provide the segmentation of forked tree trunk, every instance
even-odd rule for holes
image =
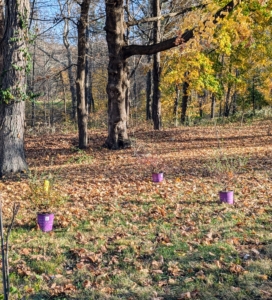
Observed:
[[[5,31],[1,49],[4,59],[3,64],[1,88],[0,109],[0,176],[10,173],[15,173],[21,171],[25,171],[27,167],[24,150],[24,133],[25,111],[26,83],[26,56],[24,55],[28,50],[25,41],[27,37],[27,25],[29,13],[29,0],[23,0],[18,1],[11,0],[5,3],[6,7],[5,24]]]
[[[194,37],[194,29],[185,31],[181,36],[172,38],[152,45],[128,45],[125,36],[124,7],[124,0],[110,0],[105,1],[106,13],[106,24],[105,29],[109,55],[107,92],[108,96],[108,136],[105,142],[104,146],[110,149],[118,149],[130,146],[130,142],[128,138],[127,127],[127,116],[125,96],[128,85],[127,59],[134,55],[150,55],[167,50],[187,42]],[[227,14],[222,12],[230,12],[236,5],[234,1],[230,1],[227,5],[218,11],[214,16],[215,23]],[[160,117],[159,113],[156,117]]]
[[[80,18],[77,25],[78,31],[78,50],[77,73],[76,85],[77,93],[77,102],[78,124],[79,144],[79,148],[82,149],[86,148],[88,145],[88,134],[87,130],[88,120],[88,114],[87,105],[85,97],[85,86],[86,68],[85,70],[86,62],[86,47],[87,43],[86,36],[86,30],[88,23],[88,13],[91,0],[82,0]]]
[[[121,0],[115,1],[106,1],[106,24],[105,28],[109,54],[108,75],[107,93],[108,95],[108,137],[105,143],[105,146],[111,149],[125,148],[131,145],[128,138],[127,129],[127,115],[125,98],[128,85],[128,78],[127,61],[123,54],[123,48],[125,45],[124,37],[125,33],[124,26],[123,1]]]

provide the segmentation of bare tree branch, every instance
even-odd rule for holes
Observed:
[[[167,18],[178,16],[194,10],[198,8],[203,8],[207,5],[198,5],[200,6],[191,7],[184,9],[180,11],[175,12],[171,12],[167,14],[158,16],[144,18],[139,20],[133,20],[126,22],[127,26],[132,26],[141,24],[150,22],[154,22]]]
[[[51,58],[55,61],[59,63],[65,67],[67,67],[67,64],[66,64],[53,56],[53,54],[48,53],[48,52],[41,48],[42,47],[37,46],[38,49],[44,53],[50,58]]]
[[[156,44],[150,45],[133,45],[125,46],[124,49],[124,57],[127,58],[134,55],[149,55],[154,54],[158,52],[164,51],[183,44],[187,42],[194,37],[194,32],[196,28],[193,28],[193,29],[185,31],[181,36],[176,36],[167,40],[161,42]],[[223,19],[226,15],[228,13],[232,11],[240,2],[236,3],[235,2],[237,1],[231,1],[224,7],[216,12],[213,17],[214,21],[213,21],[215,25],[218,21],[218,18]]]

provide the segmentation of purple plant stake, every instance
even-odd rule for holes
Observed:
[[[54,214],[50,213],[52,214],[47,213],[41,214],[43,213],[38,213],[37,218],[38,220],[38,224],[40,228],[43,232],[47,232],[52,230],[53,228]]]
[[[153,172],[152,177],[153,182],[159,182],[163,181],[163,173],[154,173]]]
[[[234,204],[234,192],[232,191],[220,191],[219,193],[220,201],[224,203],[233,204]]]

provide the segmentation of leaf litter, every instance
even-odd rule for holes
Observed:
[[[10,260],[11,270],[11,283],[26,297],[32,295],[58,297],[62,296],[78,299],[88,297],[99,299],[193,299],[223,298],[228,291],[232,297],[270,299],[272,284],[272,238],[271,234],[272,208],[272,153],[271,136],[266,134],[270,123],[262,122],[248,126],[221,126],[216,129],[220,136],[216,135],[214,127],[202,127],[167,129],[157,132],[140,128],[134,131],[134,138],[141,147],[111,152],[101,147],[106,136],[98,131],[90,131],[90,147],[84,152],[75,150],[76,134],[70,134],[26,137],[26,152],[31,174],[36,174],[36,182],[41,181],[52,175],[59,193],[68,199],[56,212],[53,232],[44,235],[37,227],[34,214],[29,203],[23,196],[27,193],[30,177],[22,176],[6,177],[0,184],[1,193],[4,200],[4,218],[6,223],[12,214],[12,202],[19,202],[21,207],[11,238]],[[235,170],[235,205],[219,204],[218,195],[220,187],[219,177],[209,170],[217,170],[216,160],[222,153],[238,162],[246,158],[246,164]],[[137,151],[141,149],[141,158],[145,155],[159,157],[164,167],[164,182],[152,183],[150,165],[141,163]],[[100,135],[102,139],[92,138]]]

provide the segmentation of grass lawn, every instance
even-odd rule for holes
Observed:
[[[3,200],[3,214],[5,226],[10,222],[13,202],[18,202],[21,206],[10,237],[9,261],[10,267],[11,299],[143,299],[158,300],[201,299],[205,300],[222,299],[272,299],[272,138],[269,133],[269,122],[261,122],[250,125],[228,125],[217,127],[185,127],[166,129],[159,132],[142,128],[135,129],[132,148],[119,151],[110,151],[101,147],[105,139],[105,132],[90,130],[90,147],[85,151],[76,151],[77,134],[59,134],[32,136],[26,137],[26,152],[30,170],[29,176],[6,178],[0,183],[0,190]],[[54,179],[54,188],[63,201],[60,207],[51,206],[55,213],[54,230],[46,234],[37,228],[35,210],[27,195],[34,185],[43,187],[43,179]],[[159,159],[164,172],[164,182],[152,183],[150,158]],[[219,203],[218,194],[227,179],[227,185],[235,192],[235,205]]]

